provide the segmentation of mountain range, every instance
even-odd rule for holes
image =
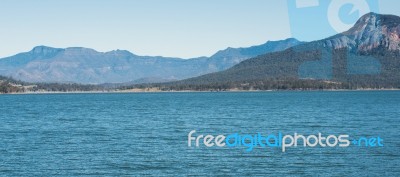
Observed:
[[[31,51],[18,54],[6,58],[0,59],[0,75],[11,77],[18,80],[29,82],[68,83],[93,84],[112,83],[131,83],[131,84],[155,82],[161,82],[184,79],[210,73],[224,70],[249,58],[257,56],[262,54],[284,50],[293,46],[304,43],[292,38],[279,41],[269,41],[261,45],[244,48],[229,48],[219,51],[210,57],[202,57],[190,59],[172,58],[157,56],[139,56],[125,50],[116,50],[108,52],[99,52],[92,49],[79,47],[63,48],[55,48],[44,46],[40,46],[34,47]]]
[[[261,55],[244,61],[226,70],[180,81],[157,85],[166,89],[181,90],[228,89],[236,88],[245,89],[282,89],[292,88],[294,89],[307,87],[312,88],[347,88],[351,89],[358,88],[400,88],[400,17],[392,15],[382,15],[374,13],[369,13],[362,16],[351,29],[336,35],[320,40],[309,42],[294,46],[285,50]]]
[[[233,89],[246,90],[253,89],[257,90],[280,89],[319,89],[400,88],[400,17],[392,15],[384,15],[373,13],[369,13],[364,15],[347,31],[319,40],[308,42],[301,42],[292,38],[279,41],[270,41],[261,45],[244,48],[229,48],[219,51],[211,57],[202,57],[189,59],[143,56],[139,56],[124,50],[119,50],[107,52],[98,52],[92,49],[75,47],[63,49],[39,46],[28,52],[18,54],[14,56],[0,59],[0,74],[24,81],[35,82],[74,83],[92,84],[107,83],[99,86],[106,88],[115,88],[115,84],[123,89],[132,88],[143,88],[156,87],[162,90],[218,90]],[[90,90],[92,86],[86,88],[79,85],[72,85],[42,84],[42,90],[61,90],[79,90],[83,89]],[[11,82],[2,82],[4,88],[8,88]],[[141,83],[156,83],[154,84],[139,84]]]

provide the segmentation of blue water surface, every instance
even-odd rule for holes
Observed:
[[[0,95],[0,175],[11,176],[141,176],[145,175],[160,176],[207,176],[211,175],[230,176],[400,176],[400,91],[337,91],[327,92],[311,91],[309,92],[225,92],[193,93],[126,93],[92,94],[46,94]],[[327,134],[347,134],[353,137],[365,136],[370,137],[379,136],[384,139],[384,147],[359,147],[352,145],[346,148],[336,147],[323,148],[318,146],[313,148],[307,147],[288,148],[284,154],[280,148],[256,148],[247,153],[245,147],[188,147],[188,133],[192,130],[197,130],[194,135],[244,133],[261,133],[265,134],[281,132],[285,134],[301,133],[307,135],[320,133]]]

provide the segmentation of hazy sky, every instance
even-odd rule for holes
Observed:
[[[62,48],[79,46],[91,48],[103,52],[118,49],[125,49],[139,55],[157,55],[187,58],[202,56],[209,56],[221,49],[229,47],[245,47],[264,43],[269,40],[276,40],[294,37],[304,40],[315,40],[332,33],[325,30],[315,30],[312,36],[302,34],[301,28],[295,28],[296,32],[291,32],[290,23],[310,26],[326,23],[327,19],[324,15],[313,15],[324,18],[307,19],[308,17],[301,18],[289,8],[291,3],[306,10],[313,9],[307,6],[318,7],[318,0],[219,0],[83,0],[0,0],[0,57],[9,56],[24,51],[30,51],[34,46],[43,45]],[[377,11],[374,5],[370,10],[386,14],[393,14],[400,15],[400,0],[380,0]],[[322,7],[319,11],[328,11]]]

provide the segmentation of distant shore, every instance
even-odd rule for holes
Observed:
[[[0,95],[13,95],[36,94],[86,94],[93,93],[91,94],[112,93],[185,93],[208,92],[286,92],[290,91],[299,92],[304,92],[311,91],[309,92],[321,91],[325,91],[329,92],[336,91],[387,91],[399,91],[400,89],[393,88],[387,89],[389,88],[381,89],[374,89],[368,88],[366,89],[289,89],[283,90],[285,89],[275,90],[241,90],[237,89],[221,90],[203,90],[205,91],[197,90],[170,90],[166,91],[158,89],[138,89],[120,90],[116,90],[94,91],[68,91],[64,92],[58,91],[44,91],[30,92],[32,91],[26,92],[22,92],[4,93],[0,93]]]

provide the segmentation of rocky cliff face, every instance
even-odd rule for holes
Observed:
[[[360,18],[352,28],[347,31],[329,38],[321,41],[325,47],[333,48],[336,49],[346,47],[353,51],[360,52],[367,52],[371,50],[380,47],[392,51],[400,50],[400,17],[392,15],[381,15],[374,13],[368,13]]]

